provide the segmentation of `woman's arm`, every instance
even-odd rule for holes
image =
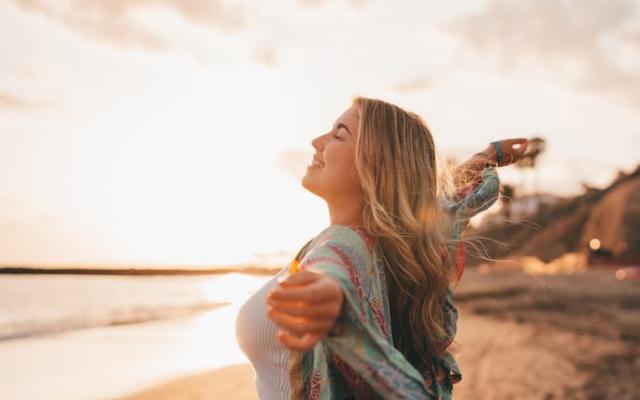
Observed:
[[[279,339],[292,350],[308,351],[313,356],[303,361],[303,365],[295,368],[309,372],[304,376],[316,376],[319,378],[306,380],[307,391],[323,391],[330,390],[326,380],[331,380],[328,366],[331,360],[346,364],[380,398],[409,399],[429,399],[437,397],[426,386],[421,375],[390,342],[390,319],[385,314],[385,299],[379,272],[371,259],[372,255],[365,243],[359,241],[355,232],[343,231],[345,239],[327,240],[312,248],[301,263],[301,271],[288,278],[289,283],[311,282],[305,286],[286,286],[272,291],[268,301],[276,308],[271,312],[277,324],[296,333],[290,336],[286,333]],[[330,311],[332,326],[327,326],[324,311]],[[331,305],[319,306],[332,296],[336,302]],[[281,304],[285,299],[292,304],[284,308]],[[314,389],[314,382],[326,383]],[[286,318],[277,313],[292,313]],[[297,303],[299,308],[295,311],[292,303]],[[296,340],[295,334],[303,336]],[[340,293],[336,295],[336,287]]]
[[[494,142],[488,145],[484,150],[473,155],[471,158],[454,168],[453,173],[453,180],[456,188],[462,188],[479,179],[482,170],[488,166],[505,166],[515,162],[520,158],[526,149],[529,140],[522,138],[517,138],[515,139],[506,139]]]
[[[451,228],[448,263],[452,274],[451,284],[456,286],[463,274],[465,259],[465,249],[464,242],[459,240],[467,227],[471,218],[490,207],[498,198],[500,183],[495,167],[508,165],[516,161],[523,155],[528,143],[528,139],[520,138],[518,139],[509,139],[493,142],[482,152],[476,153],[473,157],[456,168],[453,174],[456,191],[451,198],[444,198],[443,206],[451,217]]]
[[[278,338],[280,342],[291,350],[298,351],[306,351],[312,348],[317,343],[334,327],[343,305],[344,298],[339,282],[321,271],[311,271],[305,269],[290,275],[267,295],[267,308],[269,318],[279,325]]]

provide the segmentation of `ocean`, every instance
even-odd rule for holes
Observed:
[[[210,309],[242,300],[265,278],[240,274],[228,274],[219,276],[107,276],[67,275],[0,275],[0,341],[62,332],[92,327],[140,323],[155,320],[172,318]]]
[[[235,338],[235,319],[239,306],[271,277],[233,273],[221,275],[197,276],[23,275],[0,275],[0,398],[21,400],[38,399],[113,399],[174,378],[247,361],[237,346]]]

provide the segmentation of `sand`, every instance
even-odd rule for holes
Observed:
[[[176,400],[217,399],[228,399],[249,400],[257,398],[253,382],[253,369],[250,364],[239,364],[223,368],[190,376],[163,384],[159,386],[125,398],[127,400]]]
[[[550,276],[539,278],[516,272],[484,274],[472,270],[467,271],[456,296],[461,314],[455,351],[464,379],[454,387],[454,399],[464,399],[634,399],[640,391],[640,345],[640,282],[616,282],[612,271],[606,270],[566,276]],[[216,399],[255,399],[252,367],[246,363],[179,379],[124,398],[130,400],[171,399],[179,400]]]

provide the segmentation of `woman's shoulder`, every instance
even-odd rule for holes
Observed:
[[[333,224],[326,228],[311,241],[307,243],[307,248],[301,260],[302,264],[313,264],[317,260],[323,260],[328,261],[332,259],[336,262],[350,268],[360,269],[371,264],[373,255],[374,243],[372,236],[367,233],[363,228],[351,225]]]
[[[328,227],[317,236],[316,246],[334,247],[338,248],[354,250],[363,253],[371,253],[373,250],[375,242],[374,238],[363,228],[355,225],[337,224],[333,224]]]

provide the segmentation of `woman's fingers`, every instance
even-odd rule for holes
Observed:
[[[279,282],[279,286],[286,287],[300,285],[306,285],[314,282],[319,279],[319,274],[308,270],[301,270],[298,272],[287,276]]]
[[[318,303],[326,302],[335,298],[336,294],[317,285],[310,285],[306,287],[289,288],[285,289],[277,288],[271,291],[268,297],[268,301],[284,301],[295,302]]]
[[[301,317],[311,319],[336,318],[340,312],[340,302],[330,301],[318,304],[312,303],[281,301],[272,301],[268,303],[268,309],[273,309],[277,311],[285,313],[295,317]]]
[[[509,163],[513,163],[520,159],[526,150],[528,142],[528,139],[515,139],[510,145],[510,149],[509,153],[510,155],[510,159]]]
[[[511,139],[507,139],[500,141],[504,144],[508,146],[512,146],[525,143],[526,142],[528,142],[528,139],[524,138],[513,138]]]
[[[268,310],[268,317],[284,330],[291,334],[282,336],[290,348],[303,350],[311,347],[327,333],[335,324],[337,318],[340,313],[344,298],[340,284],[335,280],[321,272],[310,270],[303,270],[290,276],[269,292],[267,298]]]
[[[505,166],[510,164],[518,160],[524,153],[526,149],[528,143],[528,139],[524,138],[516,138],[514,139],[507,139],[499,141],[499,144],[501,148],[502,155],[501,160],[497,161],[499,166]],[[491,154],[495,159],[498,155],[495,152]]]
[[[274,309],[270,309],[268,313],[269,318],[281,327],[292,332],[300,334],[310,333],[323,333],[331,329],[331,328],[335,322],[335,318],[326,318],[312,319],[301,317],[297,317]]]
[[[522,139],[512,139],[508,145],[510,148],[512,153],[519,155],[521,155],[526,149],[527,148],[528,140],[524,138],[520,138]]]
[[[269,293],[267,301],[282,301],[316,303],[321,303],[330,300],[340,298],[340,289],[335,285],[330,285],[325,279],[332,279],[326,277],[322,280],[317,280],[310,284],[291,286],[278,286]]]
[[[281,343],[290,349],[296,351],[307,351],[311,349],[315,344],[321,340],[324,335],[311,333],[300,336],[295,336],[285,331],[279,330],[278,333],[278,338]]]

